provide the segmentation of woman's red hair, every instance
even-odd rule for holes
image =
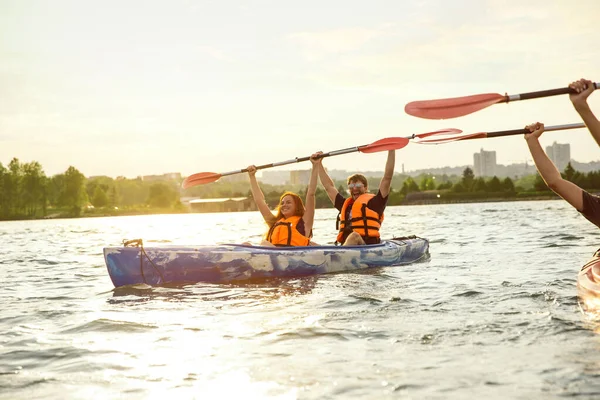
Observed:
[[[277,207],[277,211],[276,220],[278,220],[284,217],[280,210],[282,200],[286,196],[290,196],[294,199],[295,207],[295,211],[294,216],[302,217],[305,212],[305,208],[302,199],[296,194],[292,192],[286,191],[281,196]]]

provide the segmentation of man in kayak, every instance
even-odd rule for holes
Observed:
[[[313,166],[318,169],[319,177],[332,203],[340,213],[338,217],[339,230],[336,242],[345,246],[354,245],[376,244],[380,242],[380,228],[383,221],[383,213],[386,206],[390,190],[395,164],[395,150],[388,152],[385,170],[376,195],[368,193],[368,182],[365,176],[357,173],[347,178],[349,198],[345,198],[339,193],[330,177],[325,170],[321,162]],[[310,158],[318,158],[323,152],[317,152]]]
[[[584,217],[600,228],[600,198],[587,192],[573,183],[562,178],[561,174],[543,150],[538,140],[544,131],[544,124],[537,122],[526,127],[531,133],[524,135],[539,173],[548,187],[579,211]],[[576,93],[569,95],[572,104],[583,120],[596,142],[600,145],[600,123],[591,110],[586,100],[594,90],[594,82],[584,79],[570,83],[569,87],[575,89]]]
[[[318,167],[321,161],[313,157],[311,161],[313,165],[306,195],[306,208],[301,199],[296,193],[286,191],[281,195],[276,215],[273,214],[267,204],[263,193],[258,184],[256,177],[256,166],[252,165],[247,168],[250,181],[253,198],[257,206],[269,228],[264,240],[261,242],[261,246],[301,246],[318,245],[311,241],[316,202],[315,198],[317,181]]]

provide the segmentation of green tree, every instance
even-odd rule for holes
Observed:
[[[118,203],[117,202],[118,197],[116,187],[114,184],[110,189],[109,202],[109,206],[112,207],[116,207]]]
[[[149,189],[149,194],[147,202],[149,206],[156,207],[165,208],[173,206],[178,198],[178,194],[172,186],[172,185],[165,182],[158,182],[151,185]]]
[[[537,174],[536,177],[535,181],[533,186],[536,191],[545,191],[550,190],[547,186],[541,175]]]
[[[139,177],[135,179],[123,179],[115,181],[116,192],[118,195],[117,206],[125,207],[146,204],[149,194],[149,185],[144,183]],[[204,186],[210,186],[209,184]]]
[[[487,183],[487,190],[490,192],[501,192],[502,190],[502,185],[498,177],[494,176]]]
[[[332,204],[330,200],[326,191],[320,187],[317,187],[315,196],[316,202],[316,208],[327,208],[332,207]]]
[[[64,181],[60,195],[61,203],[66,206],[71,210],[71,215],[76,216],[80,216],[82,208],[88,200],[85,188],[85,183],[86,179],[84,175],[73,166],[69,166],[64,175]]]
[[[423,176],[419,185],[420,190],[425,191],[430,190],[434,190],[436,187],[434,178],[430,176]]]
[[[574,177],[576,173],[576,171],[572,166],[570,162],[569,162],[565,168],[563,174],[564,178],[572,182]]]
[[[592,171],[588,173],[588,188],[591,189],[600,189],[600,171]]]
[[[94,190],[94,193],[93,193],[91,202],[94,207],[105,207],[109,204],[109,199],[107,194],[103,188],[101,186],[97,185]]]
[[[440,183],[437,188],[439,190],[451,189],[453,185],[452,182],[448,181],[442,183]]]
[[[475,178],[474,175],[473,170],[468,167],[463,171],[463,173],[461,181],[463,187],[464,187],[465,191],[471,191],[472,188],[474,183]]]
[[[527,191],[534,190],[536,189],[534,187],[537,176],[537,173],[533,173],[533,174],[523,176],[518,178],[516,177],[514,181],[514,187],[520,187]]]
[[[58,174],[51,177],[48,182],[47,187],[47,194],[48,202],[53,206],[65,206],[60,202],[62,201],[61,194],[64,183],[65,178],[64,174]]]
[[[8,217],[20,216],[23,203],[22,200],[22,181],[23,173],[21,164],[17,158],[13,158],[8,165],[8,169],[4,184],[4,188],[7,202],[6,206]]]
[[[403,185],[401,189],[400,188],[400,193],[404,195],[404,196],[409,193],[414,192],[420,192],[419,187],[412,177],[408,177],[403,183]]]
[[[452,186],[451,191],[457,193],[463,193],[467,191],[465,187],[462,182],[457,182]]]
[[[515,186],[511,178],[507,177],[502,181],[502,183],[501,190],[507,193],[515,193]]]
[[[487,190],[487,186],[483,177],[480,177],[475,179],[471,191],[476,192],[486,192]]]
[[[46,196],[46,191],[45,189],[47,178],[44,173],[40,164],[34,161],[23,165],[22,168],[23,173],[22,188],[22,199],[26,214],[31,217],[35,217],[39,209],[44,210],[45,208]]]
[[[0,162],[0,219],[7,219],[9,216],[9,205],[8,194],[5,189],[5,181],[8,180],[8,170]]]
[[[405,195],[400,192],[402,191],[391,189],[388,198],[388,205],[400,205],[404,200],[405,199]]]

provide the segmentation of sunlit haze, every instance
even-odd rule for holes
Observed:
[[[465,117],[444,121],[422,120],[403,113],[407,101],[485,93],[513,94],[562,87],[581,77],[600,82],[598,0],[556,1],[538,0],[310,1],[129,1],[3,0],[0,4],[0,162],[6,165],[15,156],[22,162],[39,161],[48,175],[64,172],[71,164],[85,175],[134,176],[172,172],[223,172],[287,159],[369,143],[388,136],[403,136],[451,127],[469,132],[516,129],[536,120],[551,125],[581,122],[566,96],[495,105]],[[433,146],[411,144],[397,152],[396,171],[451,166],[472,164],[474,151],[496,150],[498,164],[520,163],[530,159],[524,139],[516,137],[476,140]],[[571,143],[571,158],[584,163],[600,159],[600,151],[587,130],[544,133],[542,144]],[[382,170],[386,153],[341,155],[323,161],[327,168],[354,170]],[[600,117],[600,92],[589,98],[592,108]],[[309,168],[291,165],[281,169]]]

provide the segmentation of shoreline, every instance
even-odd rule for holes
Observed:
[[[451,204],[474,203],[508,202],[529,201],[563,200],[557,195],[549,195],[547,196],[516,197],[499,198],[497,197],[485,199],[466,199],[458,200],[460,199],[446,200],[429,199],[425,200],[417,200],[407,203],[399,204],[409,206],[416,205],[428,205]]]
[[[85,212],[78,216],[69,215],[65,213],[52,213],[42,217],[34,218],[26,218],[0,219],[0,222],[11,221],[44,220],[73,219],[82,218],[119,217],[126,216],[149,215],[172,214],[209,214],[201,212],[193,212],[188,209],[183,210],[165,209],[152,209],[150,210],[133,210],[117,212],[111,211],[92,213]],[[388,206],[419,206],[449,204],[476,203],[508,202],[523,201],[533,201],[560,200],[561,198],[556,195],[539,196],[523,197],[514,196],[503,198],[498,197],[470,199],[456,199],[446,200],[429,198],[431,199],[414,200],[397,204],[388,204]],[[322,207],[316,209],[332,208],[330,207]],[[212,213],[224,213],[218,211]]]

